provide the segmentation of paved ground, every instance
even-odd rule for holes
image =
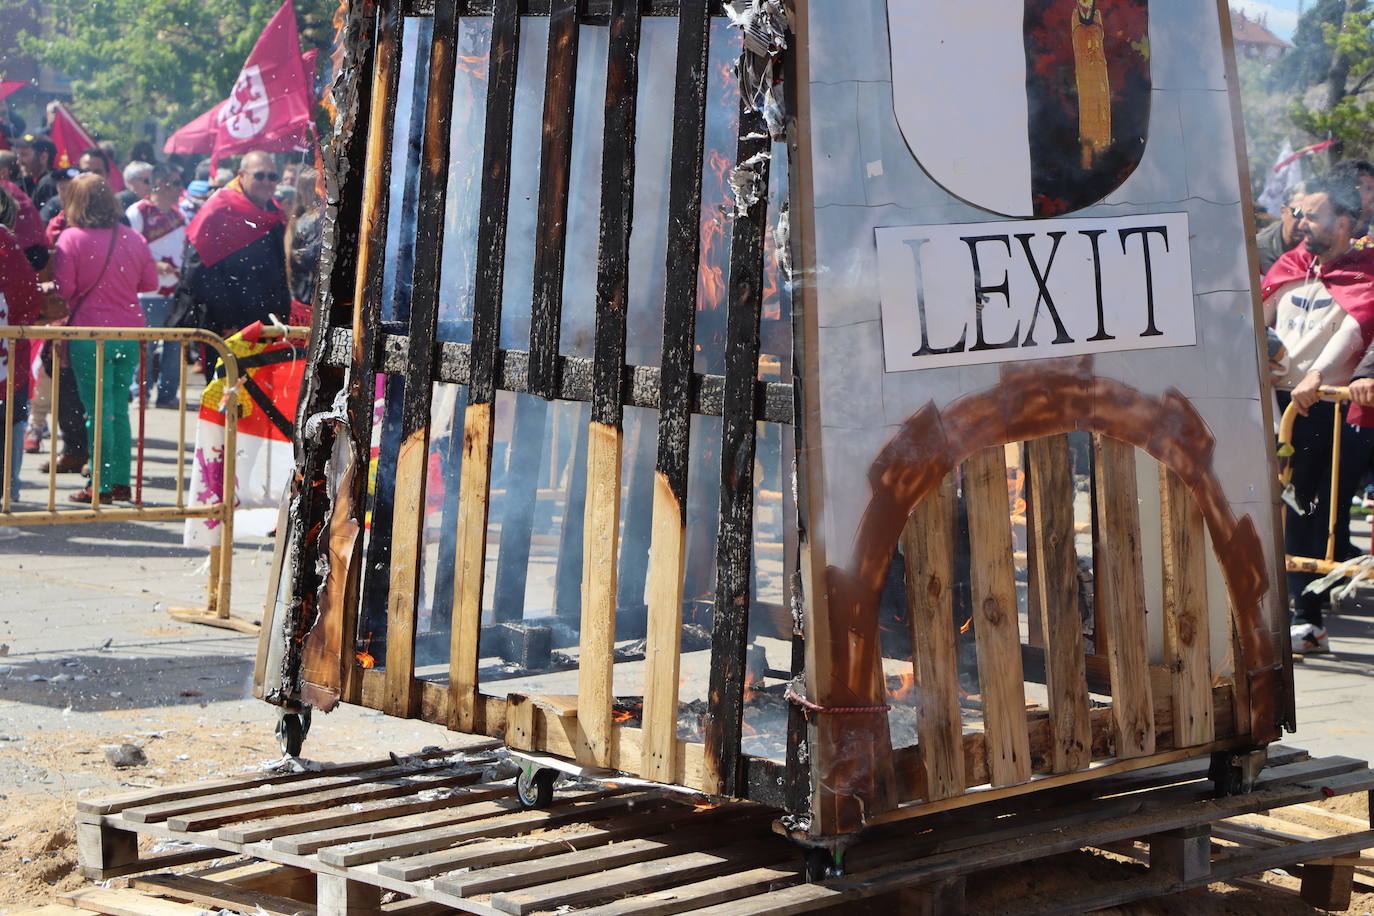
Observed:
[[[0,540],[0,683],[0,795],[31,799],[35,785],[81,794],[114,785],[196,778],[247,766],[275,755],[273,709],[247,695],[256,639],[170,620],[167,607],[204,603],[207,576],[205,552],[182,547],[179,522],[32,527],[16,538]],[[1374,600],[1331,620],[1333,654],[1300,661],[1296,671],[1300,730],[1284,739],[1318,754],[1344,754],[1374,760]],[[403,751],[448,740],[439,727],[393,720],[368,711],[344,709],[318,720],[306,752],[322,759],[354,759],[387,749]],[[250,617],[260,612],[272,547],[265,538],[243,538],[234,549],[235,613]],[[120,740],[146,744],[154,765],[136,776],[104,766],[73,766],[71,755],[99,755],[99,745]],[[151,461],[164,487],[170,479],[170,448],[175,441],[173,411],[150,411]],[[215,757],[197,768],[199,743],[215,746]],[[25,479],[38,485],[37,461],[30,457]],[[79,486],[78,477],[63,478],[62,494]]]

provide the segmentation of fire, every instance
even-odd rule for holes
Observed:
[[[694,811],[702,812],[721,807],[722,802],[702,801],[693,805]]]
[[[332,17],[334,36],[333,46],[330,54],[328,87],[321,97],[320,103],[327,113],[330,122],[333,122],[337,114],[337,108],[333,96],[334,86],[342,68],[345,44],[344,37],[349,3],[348,0],[341,0]]]
[[[904,671],[899,674],[899,683],[894,686],[889,685],[887,693],[890,701],[909,705],[913,705],[917,703],[919,692],[914,671]]]
[[[631,721],[634,717],[633,713],[628,710],[622,709],[615,709],[612,713],[612,719],[614,724],[623,724]]]
[[[480,55],[457,55],[457,68],[466,72],[478,80],[485,80],[487,76],[488,57]]]
[[[376,667],[376,662],[374,657],[369,653],[365,651],[358,651],[355,656],[357,662],[360,667],[364,669],[372,669]]]
[[[969,617],[959,629],[959,633],[962,635],[967,635],[970,631],[973,624],[973,618]]]

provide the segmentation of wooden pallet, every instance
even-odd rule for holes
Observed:
[[[493,916],[551,911],[608,914],[824,912],[860,900],[889,895],[942,912],[960,912],[965,878],[971,875],[1088,847],[1143,856],[1137,843],[1148,847],[1150,871],[1083,898],[1032,912],[1081,912],[1303,864],[1303,897],[1337,909],[1348,899],[1354,870],[1369,865],[1359,851],[1374,847],[1374,832],[1362,821],[1330,815],[1316,828],[1299,807],[1324,798],[1374,789],[1374,773],[1364,761],[1340,757],[1313,759],[1300,750],[1276,747],[1252,792],[1214,800],[1203,762],[1186,761],[872,830],[846,853],[846,875],[807,883],[803,850],[779,835],[775,810],[744,802],[706,807],[679,792],[637,787],[591,786],[560,790],[548,809],[522,810],[510,783],[478,783],[472,766],[448,757],[333,766],[317,772],[144,791],[79,805],[80,864],[85,875],[102,880],[199,859],[249,856],[276,878],[245,888],[215,873],[138,879],[135,890],[93,889],[71,894],[70,903],[91,912],[156,916],[187,912],[159,900],[140,910],[132,901],[150,892],[200,905],[246,906],[255,892],[264,912],[321,914],[466,912]],[[169,856],[139,856],[139,836],[197,845]]]

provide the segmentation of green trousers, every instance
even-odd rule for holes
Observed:
[[[97,345],[94,341],[71,341],[68,345],[69,358],[75,374],[85,411],[87,436],[93,459],[101,462],[100,486],[103,492],[114,486],[129,486],[131,482],[131,462],[132,444],[129,391],[138,365],[138,343],[134,341],[107,341],[104,346],[102,387],[101,455],[94,456],[96,439]]]

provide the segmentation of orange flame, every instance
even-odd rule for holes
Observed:
[[[369,653],[365,651],[358,651],[355,656],[359,666],[364,669],[372,669],[376,667],[376,662],[374,657]]]
[[[333,15],[332,22],[334,36],[329,63],[329,77],[327,81],[327,87],[319,102],[326,112],[330,121],[333,122],[337,114],[337,106],[333,97],[335,85],[342,68],[345,44],[344,38],[348,9],[348,0],[341,0]]]
[[[914,671],[902,671],[899,676],[900,680],[897,685],[888,687],[888,696],[891,701],[910,705],[916,703],[919,694]]]
[[[477,79],[484,81],[487,77],[487,70],[488,58],[484,56],[474,56],[458,55],[458,61],[457,68],[468,73]]]
[[[612,711],[612,717],[613,723],[620,724],[626,723],[634,718],[633,713],[628,710],[618,709]]]

